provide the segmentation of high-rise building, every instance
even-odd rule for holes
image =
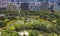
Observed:
[[[50,7],[52,7],[50,6],[54,4],[54,6],[55,8],[53,9],[59,9],[60,4],[59,6],[58,4],[60,3],[60,0],[0,0],[0,7],[6,7],[7,5],[5,4],[13,4],[20,8],[20,9],[24,9],[37,10],[46,10]],[[26,8],[26,6],[27,6],[27,7]],[[23,7],[25,8],[22,8]]]
[[[37,0],[37,2],[32,3],[31,2],[29,6],[30,10],[48,10],[49,5],[48,4],[48,0]]]
[[[21,3],[21,10],[29,10],[29,3]]]

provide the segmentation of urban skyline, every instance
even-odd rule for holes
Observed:
[[[0,0],[0,2],[3,1],[2,2],[6,1],[15,2],[38,2],[47,1],[54,2],[55,0]],[[59,0],[58,1],[59,3]]]
[[[17,7],[21,7],[21,3],[29,3],[29,9],[34,10],[34,9],[37,9],[37,10],[41,8],[42,8],[47,6],[47,7],[51,7],[51,5],[53,5],[54,4],[55,9],[59,9],[60,8],[60,6],[58,5],[60,3],[60,0],[0,0],[0,7],[6,7],[6,5],[8,5],[8,4],[15,4]],[[46,2],[47,4],[44,4]],[[42,5],[43,7],[41,7]],[[47,5],[45,6],[45,5]],[[36,8],[36,7],[38,7]],[[44,5],[43,5],[44,4]]]

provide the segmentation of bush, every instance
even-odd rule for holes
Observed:
[[[2,27],[6,26],[6,25],[4,21],[5,20],[0,20],[0,27]]]
[[[14,25],[16,30],[21,30],[23,27],[23,25],[21,24],[14,24],[13,27]]]
[[[4,30],[3,29],[2,34],[1,36],[18,36],[20,35],[16,32],[8,30]]]
[[[38,36],[39,32],[35,30],[34,31],[32,30],[29,34],[29,36]]]

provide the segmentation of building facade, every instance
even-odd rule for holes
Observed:
[[[16,6],[17,7],[19,7],[16,9],[27,10],[46,10],[51,7],[51,5],[55,4],[54,5],[54,9],[56,10],[60,10],[60,5],[57,4],[60,3],[60,1],[58,0],[0,0],[0,7],[7,7],[7,4],[10,4],[8,5],[12,4]]]

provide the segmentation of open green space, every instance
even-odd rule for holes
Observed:
[[[0,16],[0,28],[2,33],[1,36],[21,36],[17,33],[22,31],[26,31],[30,34],[27,36],[60,36],[60,12],[51,12],[47,10],[48,11],[41,11],[43,10],[39,11],[32,11],[24,10],[20,11],[20,13],[17,11],[4,10],[0,10],[1,15],[2,14],[5,14],[5,16]],[[24,34],[24,36],[25,36],[25,35]]]

